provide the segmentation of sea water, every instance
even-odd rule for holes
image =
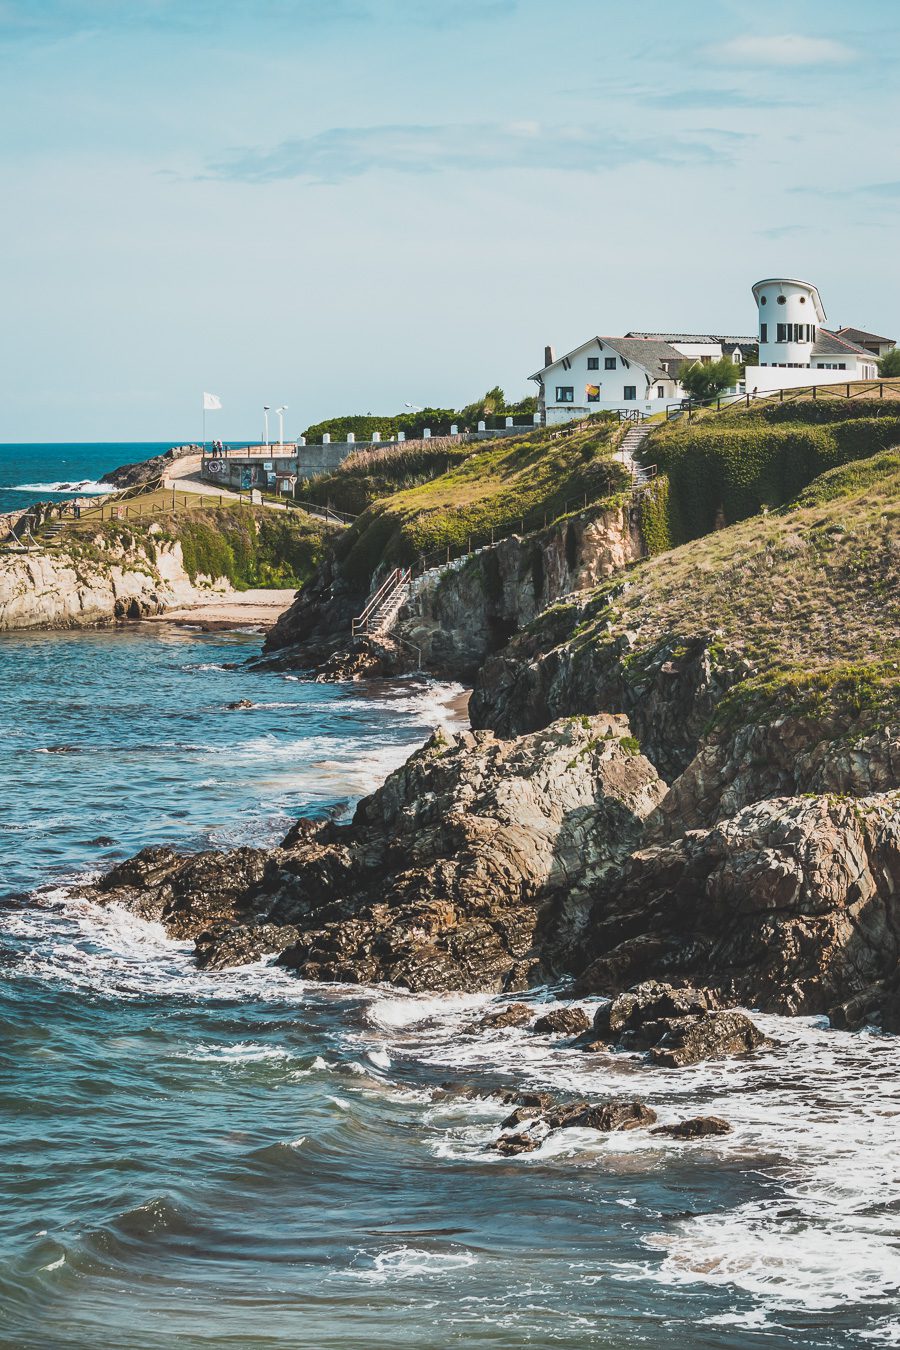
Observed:
[[[22,509],[38,501],[60,501],[75,495],[95,495],[110,490],[102,475],[124,464],[140,462],[165,451],[177,442],[156,443],[100,443],[0,444],[0,515]]]
[[[0,1001],[0,1196],[0,1346],[46,1350],[209,1350],[334,1350],[550,1347],[850,1347],[900,1345],[900,1055],[895,1038],[831,1032],[822,1020],[757,1019],[777,1043],[763,1055],[673,1071],[650,1068],[638,1056],[587,1056],[518,1027],[469,1037],[464,1030],[493,1000],[476,996],[413,996],[393,989],[310,985],[269,964],[205,975],[158,926],[72,899],[66,887],[149,842],[192,848],[275,842],[298,815],[343,815],[440,722],[451,720],[453,688],[402,681],[374,688],[319,685],[244,668],[259,641],[250,634],[206,635],[161,626],[120,632],[14,635],[0,640],[0,890],[3,894]],[[508,1109],[495,1100],[433,1100],[445,1082],[646,1099],[665,1122],[701,1112],[727,1117],[733,1134],[686,1144],[640,1131],[601,1136],[587,1130],[555,1133],[534,1153],[507,1160],[487,1148]]]

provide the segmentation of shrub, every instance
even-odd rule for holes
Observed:
[[[663,429],[654,437],[653,451],[659,467],[668,474],[670,499],[667,504],[670,542],[681,542],[703,535],[722,523],[730,524],[756,513],[763,507],[777,507],[792,499],[821,473],[847,461],[871,456],[874,452],[900,440],[900,418],[879,416],[847,417],[844,405],[829,404],[842,410],[830,425],[823,425],[819,413],[791,423],[783,422],[774,407],[764,414],[736,419],[710,418]],[[650,514],[649,527],[661,530]],[[670,528],[673,516],[678,520],[675,532]],[[816,409],[813,402],[799,406]]]

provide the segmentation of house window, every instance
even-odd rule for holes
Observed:
[[[657,398],[662,400],[665,396],[665,391],[663,385],[659,385],[657,388]]]
[[[595,403],[600,401],[600,386],[588,384],[586,387],[586,398],[588,403]]]
[[[765,344],[768,342],[767,329],[767,323],[761,323],[760,328],[760,339],[761,343]]]
[[[637,393],[636,386],[624,386],[623,393],[623,399],[626,401],[635,401]]]
[[[556,386],[556,403],[574,403],[574,386]]]
[[[616,370],[616,357],[606,357],[604,361],[604,370]]]
[[[587,370],[599,370],[599,357],[587,357]]]

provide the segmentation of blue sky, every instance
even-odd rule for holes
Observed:
[[[210,389],[224,400],[214,431],[226,439],[258,434],[262,403],[288,403],[288,432],[333,413],[468,402],[494,382],[523,397],[547,342],[567,350],[592,334],[637,328],[754,331],[750,283],[766,274],[802,275],[818,283],[832,324],[852,323],[900,337],[900,148],[900,7],[895,0],[766,0],[752,4],[721,0],[567,0],[565,7],[515,0],[0,0],[0,150],[4,190],[0,224],[5,319],[0,349],[0,440],[176,439],[199,436],[199,394]]]

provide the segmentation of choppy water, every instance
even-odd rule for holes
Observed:
[[[171,443],[114,443],[103,444],[75,443],[23,444],[0,444],[0,514],[19,510],[37,501],[57,501],[71,496],[101,493],[107,489],[102,475],[121,465],[149,458],[168,449]]]
[[[274,839],[301,810],[339,808],[400,760],[446,710],[447,690],[355,692],[222,668],[248,654],[253,638],[153,633],[17,636],[0,643],[2,891],[45,887],[31,902],[7,901],[2,942],[0,1344],[11,1347],[258,1350],[483,1347],[835,1347],[899,1345],[900,1054],[890,1037],[833,1033],[817,1022],[759,1018],[780,1044],[761,1058],[666,1073],[626,1056],[588,1058],[513,1028],[470,1039],[461,1030],[489,999],[408,997],[394,991],[307,985],[268,966],[206,976],[153,925],[65,900],[65,878],[153,840],[172,839],[188,845]],[[535,1154],[506,1160],[485,1150],[507,1108],[489,1101],[433,1102],[431,1090],[446,1080],[646,1097],[665,1121],[702,1110],[727,1116],[733,1135],[693,1145],[630,1134],[558,1133]],[[223,712],[223,703],[247,696],[259,706],[248,712]]]

